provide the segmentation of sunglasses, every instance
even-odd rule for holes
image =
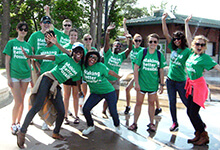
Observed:
[[[95,60],[96,62],[98,59],[98,57],[94,55],[90,55],[89,58],[91,58]]]
[[[178,41],[182,39],[180,38],[173,38],[173,41],[179,40]]]
[[[149,41],[150,44],[155,43],[153,44],[157,44],[157,41]]]
[[[84,52],[81,50],[76,50],[72,51],[76,54],[78,53],[82,54]]]
[[[49,21],[43,21],[43,24],[51,24],[51,22]]]
[[[203,47],[207,45],[204,43],[199,44],[201,43],[195,43],[196,46],[200,46]]]
[[[66,26],[71,27],[71,25],[69,24],[64,24],[64,27],[68,27]]]
[[[135,40],[137,39],[133,40],[137,43],[138,42],[142,42],[142,40]]]
[[[19,31],[23,31],[27,32],[29,30],[26,28],[19,28]]]
[[[92,40],[92,38],[86,38],[83,40],[87,41],[88,40]]]

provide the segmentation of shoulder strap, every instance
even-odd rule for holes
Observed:
[[[138,67],[141,68],[142,62],[145,57],[147,53],[147,49],[146,47],[143,51],[143,55],[140,66]]]
[[[159,84],[160,82],[160,66],[161,54],[159,50],[157,50],[157,54],[159,62],[158,68],[158,72]]]

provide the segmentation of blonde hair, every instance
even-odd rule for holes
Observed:
[[[206,45],[205,46],[205,51],[207,48],[207,43],[209,42],[208,38],[207,38],[203,35],[197,35],[197,37],[196,35],[191,43],[191,47],[192,47],[194,51],[195,46],[195,43],[199,40],[203,40],[204,41]]]
[[[70,22],[72,26],[72,21],[69,19],[65,19],[64,21],[63,19],[63,24],[66,22]]]

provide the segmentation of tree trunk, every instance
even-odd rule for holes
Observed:
[[[95,36],[96,38],[95,34],[96,28],[96,13],[94,7],[94,0],[91,0],[91,8],[90,23],[90,33],[93,38],[93,41],[92,46],[95,46],[96,40]]]
[[[103,7],[103,0],[98,0],[97,6],[98,10],[97,8],[98,12],[97,21],[97,48],[99,51],[101,47],[101,43],[102,29],[102,21]]]
[[[5,67],[5,57],[3,53],[2,53],[9,39],[10,25],[10,1],[8,0],[3,0],[3,14],[1,22],[2,24],[1,30],[2,32],[1,36],[0,49],[0,67]]]

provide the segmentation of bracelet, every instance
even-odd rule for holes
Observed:
[[[160,84],[161,86],[165,86],[165,84]]]

